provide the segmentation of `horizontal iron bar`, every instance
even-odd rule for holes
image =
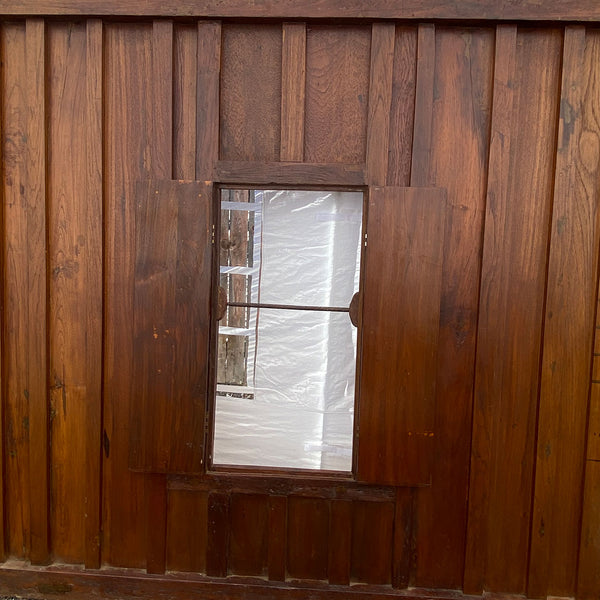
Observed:
[[[311,306],[285,305],[280,304],[256,303],[228,302],[227,306],[235,307],[254,308],[280,309],[287,310],[302,310],[311,311],[334,312],[349,312],[349,307],[333,307]]]

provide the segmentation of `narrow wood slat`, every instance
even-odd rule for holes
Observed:
[[[418,29],[417,50],[417,61],[414,130],[412,147],[411,186],[426,186],[431,184],[431,154],[434,86],[436,45],[435,36],[435,24],[428,23],[419,25]]]
[[[367,127],[367,137],[366,158],[367,176],[369,184],[382,186],[386,184],[388,165],[388,153],[390,137],[390,113],[392,97],[392,89],[394,58],[395,32],[395,23],[374,23],[372,27],[371,57],[369,95],[369,107]]]
[[[306,69],[306,23],[283,23],[282,33],[283,37],[282,54],[282,84],[281,107],[281,136],[280,159],[284,161],[295,161],[302,162],[304,155],[304,121],[305,99]]]
[[[241,161],[219,161],[216,166],[216,176],[219,181],[231,184],[259,185],[295,185],[326,186],[330,185],[343,186],[360,186],[366,184],[363,164],[321,164],[286,162],[266,162],[268,163]]]
[[[296,18],[327,19],[337,18],[418,20],[425,19],[471,20],[583,21],[600,22],[600,9],[593,0],[546,0],[542,6],[538,0],[527,0],[517,3],[507,1],[483,0],[476,2],[457,3],[446,0],[406,0],[402,2],[391,2],[387,0],[355,0],[341,5],[327,1],[270,0],[258,3],[249,3],[245,0],[231,0],[224,4],[221,0],[182,0],[173,6],[160,0],[136,0],[125,5],[118,0],[62,0],[59,4],[54,0],[0,0],[0,14],[13,15],[78,15],[195,17],[216,17],[284,19]]]
[[[85,277],[88,301],[87,312],[86,370],[87,376],[86,415],[86,487],[87,491],[85,564],[86,568],[99,569],[101,561],[100,549],[102,467],[101,463],[102,401],[101,366],[102,362],[103,260],[103,86],[103,25],[100,19],[89,19],[86,23],[86,91],[87,108],[86,119],[86,172],[87,240],[89,252]]]
[[[268,550],[268,579],[274,581],[285,581],[287,561],[286,562],[287,534],[287,496],[281,496],[273,495],[269,497],[269,527]]]
[[[330,504],[329,545],[328,568],[327,572],[329,584],[344,585],[349,585],[350,581],[351,558],[352,542],[352,510],[353,502],[346,500],[332,500]]]
[[[5,356],[6,349],[5,334],[5,321],[4,310],[0,314],[0,561],[4,561],[6,557],[7,539],[5,526],[6,510],[4,488],[7,480],[5,470],[5,437],[4,430],[5,426],[4,407],[7,402]],[[0,252],[0,305],[6,307],[6,273],[5,269],[6,253],[3,248]],[[6,210],[2,202],[0,206],[0,230],[3,236],[3,243],[6,243],[7,234],[4,224],[6,217]],[[4,162],[4,153],[3,146],[5,142],[2,119],[0,119],[0,140],[2,140],[2,147],[0,147],[0,161]],[[6,89],[4,85],[4,79],[0,79],[0,112],[4,103],[2,96],[6,96]],[[0,45],[0,62],[4,62],[4,48]],[[0,186],[1,198],[5,199],[2,187]]]
[[[208,500],[208,531],[206,565],[206,574],[215,577],[226,577],[228,573],[229,526],[230,512],[230,495],[226,493],[215,492],[209,493]]]
[[[597,150],[600,134],[597,116],[600,111],[600,94],[597,77],[589,76],[597,71],[600,60],[599,38],[595,34],[586,39],[585,27],[567,26],[564,39],[562,88],[548,274],[538,427],[537,454],[528,596],[533,597],[549,595],[574,595],[582,501],[580,493],[584,471],[584,448],[589,387],[589,374],[595,319],[599,233],[598,188],[599,156]]]
[[[196,146],[196,179],[204,181],[214,180],[214,166],[218,158],[219,146],[219,123],[221,48],[221,24],[217,22],[199,21],[197,35],[197,101]]]
[[[231,494],[230,513],[229,572],[234,575],[257,576],[264,576],[268,574],[269,505],[268,496],[255,494]]]
[[[429,485],[434,435],[435,372],[440,310],[440,297],[445,216],[445,190],[433,188],[373,188],[369,192],[368,244],[366,253],[363,316],[363,350],[361,376],[357,479],[361,481],[395,485]]]
[[[598,499],[600,495],[600,460],[588,460],[586,464],[584,496],[583,497],[583,510],[577,579],[577,597],[586,600],[596,598],[600,592],[600,579],[598,566],[600,562],[600,503]]]
[[[392,587],[397,588],[405,588],[413,584],[414,572],[414,562],[413,558],[417,550],[415,545],[414,530],[416,526],[416,517],[415,504],[417,495],[415,489],[398,488],[395,502],[392,577]]]
[[[48,370],[46,346],[47,337],[46,254],[46,94],[45,86],[46,58],[45,22],[40,19],[27,19],[26,25],[27,121],[27,143],[25,191],[28,205],[27,236],[28,270],[28,337],[27,341],[28,371],[28,384],[26,392],[29,404],[29,430],[31,538],[30,559],[33,564],[42,564],[49,560],[49,474],[48,451],[48,402],[46,380]]]
[[[600,384],[593,382],[591,388],[589,414],[587,440],[587,451],[586,456],[587,460],[591,460],[600,461]]]
[[[166,569],[166,538],[167,518],[166,514],[167,500],[167,488],[165,475],[152,473],[145,476],[146,503],[146,569],[149,574],[163,574]]]

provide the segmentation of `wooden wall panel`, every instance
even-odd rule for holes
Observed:
[[[560,74],[561,32],[554,30],[517,30],[517,26],[499,26],[496,35],[494,90],[478,333],[468,530],[464,589],[478,594],[485,590],[524,593],[526,584],[537,408],[549,221],[550,217],[556,131]]]
[[[416,525],[416,585],[451,588],[462,587],[465,542],[472,400],[479,287],[481,242],[487,176],[488,140],[490,121],[494,31],[490,29],[436,28],[435,69],[435,101],[433,105],[432,149],[428,184],[447,188],[448,208],[444,254],[442,297],[436,390],[436,439],[431,488],[418,491]]]
[[[597,598],[600,592],[600,502],[600,460],[591,460],[586,461],[585,483],[579,564],[578,569],[578,579],[576,597],[582,600],[591,600]]]
[[[231,24],[223,26],[223,51],[222,56],[220,158],[227,160],[278,160],[280,155],[282,34],[281,25],[260,26]]]
[[[268,562],[268,526],[269,522],[268,495],[250,494],[233,494],[231,498],[230,511],[231,526],[229,548],[229,569],[232,574],[243,575],[263,576],[267,574]]]
[[[304,159],[308,162],[337,162],[358,163],[365,161],[368,103],[371,29],[365,26],[336,27],[311,25],[307,29],[305,142]]]

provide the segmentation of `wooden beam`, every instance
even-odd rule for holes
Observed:
[[[542,3],[538,0],[467,0],[460,2],[449,0],[348,0],[342,4],[328,0],[266,0],[262,1],[230,0],[225,3],[221,0],[183,0],[176,2],[166,2],[162,0],[134,0],[124,3],[119,0],[0,0],[0,15],[90,15],[192,17],[286,18],[342,18],[413,19],[487,20],[578,21],[592,22],[600,21],[600,5],[594,0],[546,0]]]

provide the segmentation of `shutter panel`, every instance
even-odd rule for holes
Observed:
[[[210,331],[212,196],[212,186],[199,182],[167,181],[142,182],[137,186],[136,203],[136,248],[134,307],[134,375],[132,389],[130,464],[131,469],[153,472],[197,473],[202,471]]]
[[[373,187],[369,192],[369,199],[363,297],[362,328],[362,351],[359,406],[358,461],[357,478],[365,482],[396,485],[429,485],[430,481],[434,439],[436,360],[439,326],[443,249],[445,222],[445,190],[438,188]]]

